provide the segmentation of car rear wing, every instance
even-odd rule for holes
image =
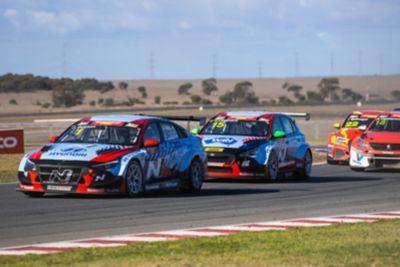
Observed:
[[[207,119],[207,117],[203,116],[181,116],[173,115],[169,116],[161,115],[146,115],[147,116],[163,118],[173,121],[187,121],[187,129],[189,130],[191,129],[190,124],[190,122],[199,122],[199,125],[202,126],[206,123]],[[140,115],[144,115],[146,114],[137,114]]]
[[[293,113],[287,112],[283,112],[281,113],[295,118],[299,117],[300,118],[305,118],[306,121],[310,120],[311,116],[310,113]]]

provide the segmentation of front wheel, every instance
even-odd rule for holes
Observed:
[[[266,166],[265,175],[265,180],[268,182],[276,182],[278,179],[278,174],[279,170],[278,165],[278,158],[275,152],[273,150],[269,156],[268,161]]]
[[[365,171],[365,168],[354,167],[350,167],[350,168],[352,171],[361,172]]]
[[[21,192],[24,194],[28,196],[33,198],[37,198],[41,197],[46,193],[42,192]]]
[[[144,182],[142,169],[140,165],[137,161],[132,161],[129,165],[126,174],[125,178],[126,180],[127,195],[130,197],[136,197],[142,194],[144,190]]]

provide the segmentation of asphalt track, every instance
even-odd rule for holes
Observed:
[[[347,166],[314,165],[313,176],[309,181],[297,181],[288,179],[274,184],[267,184],[259,181],[219,180],[205,183],[203,191],[199,194],[186,194],[171,192],[153,193],[138,199],[131,199],[120,197],[98,197],[53,195],[38,199],[29,198],[15,190],[16,184],[0,185],[0,247],[13,246],[111,235],[210,226],[214,225],[290,219],[297,218],[396,210],[400,208],[400,172],[377,172],[361,173],[351,172]]]

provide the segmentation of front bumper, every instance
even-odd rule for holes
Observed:
[[[328,144],[327,149],[327,160],[329,164],[329,162],[333,162],[342,163],[340,162],[346,163],[349,161],[350,157],[349,149],[348,146],[340,145],[336,145]]]
[[[69,162],[61,164],[53,162],[38,162],[36,165],[36,169],[25,172],[19,171],[18,175],[19,181],[19,190],[25,192],[73,193],[82,194],[104,194],[121,193],[125,192],[125,185],[123,177],[115,175],[107,170],[100,168],[96,168],[89,164],[72,162]]]
[[[208,176],[213,177],[228,177],[232,178],[237,177],[244,177],[265,176],[265,165],[258,163],[254,158],[248,157],[240,157],[238,153],[228,153],[225,152],[221,153],[207,153],[208,169]]]
[[[371,151],[365,152],[358,149],[352,147],[350,153],[350,159],[349,163],[351,167],[360,168],[389,168],[387,169],[396,168],[400,168],[400,151],[387,152],[379,151]]]

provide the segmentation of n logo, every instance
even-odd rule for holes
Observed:
[[[73,174],[73,170],[69,169],[65,169],[61,171],[59,170],[52,170],[51,174],[50,175],[50,181],[58,181],[64,183],[69,183],[70,180]]]

